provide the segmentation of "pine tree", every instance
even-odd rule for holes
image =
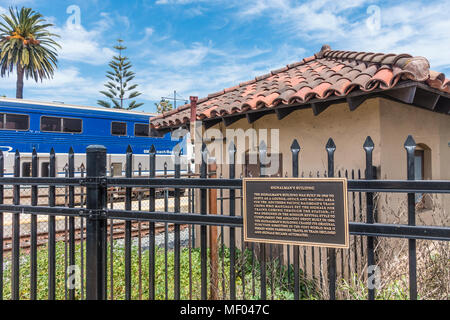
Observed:
[[[118,56],[114,56],[109,64],[109,66],[112,70],[107,71],[106,77],[110,80],[104,85],[108,90],[99,92],[108,98],[109,98],[110,102],[102,100],[98,100],[98,104],[107,108],[127,109],[129,110],[137,108],[143,105],[143,103],[138,103],[134,100],[131,100],[142,94],[136,90],[138,84],[129,85],[129,82],[135,78],[135,73],[131,71],[132,65],[128,57],[122,55],[123,50],[128,49],[122,44],[123,40],[118,38],[118,44],[112,48],[118,51]],[[123,107],[126,100],[130,100],[127,107]]]

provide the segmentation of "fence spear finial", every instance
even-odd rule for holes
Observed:
[[[374,145],[373,141],[370,136],[368,136],[365,141],[363,147],[366,151],[370,151],[374,149]]]
[[[416,143],[412,136],[413,135],[408,135],[408,136],[404,144],[404,146],[407,150],[410,149],[415,149],[416,147]]]
[[[336,150],[336,146],[333,139],[332,138],[328,138],[330,139],[328,140],[326,146],[326,150],[330,152],[330,151],[334,151]]]
[[[298,139],[294,139],[294,140],[291,145],[290,150],[291,148],[291,152],[296,153],[298,153],[301,149],[301,148],[297,140]]]
[[[228,147],[229,163],[229,164],[233,164],[235,163],[235,159],[236,147],[233,141],[231,141]]]
[[[128,145],[126,151],[128,153],[132,153],[133,152],[132,149],[131,145]]]

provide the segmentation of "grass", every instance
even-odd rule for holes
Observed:
[[[361,280],[357,274],[353,273],[350,281],[343,279],[338,283],[338,290],[346,299],[357,300],[368,300],[368,288],[367,283]],[[408,284],[406,277],[403,277],[399,280],[394,280],[385,285],[379,290],[375,290],[375,300],[409,300]]]
[[[259,265],[256,260],[252,267],[251,251],[246,250],[243,254],[240,250],[236,250],[236,299],[244,298],[244,288],[245,290],[245,299],[259,299],[260,288]],[[182,248],[180,259],[180,277],[181,299],[201,299],[201,265],[200,250],[196,248],[191,250],[191,278],[189,274],[189,252],[188,248]],[[287,267],[278,265],[278,261],[267,262],[267,298],[282,299],[293,299],[293,271],[291,268],[291,276],[288,282]],[[131,295],[132,299],[149,299],[149,254],[147,250],[142,252],[141,261],[141,281],[139,281],[139,256],[137,246],[132,246],[132,260]],[[113,276],[113,300],[125,299],[125,251],[123,246],[114,245]],[[42,300],[48,299],[48,252],[46,247],[39,247],[37,254],[37,299]],[[56,247],[56,300],[65,299],[65,256],[66,248],[63,242],[57,242]],[[219,252],[219,263],[218,272],[219,284],[217,290],[219,298],[223,298],[222,280],[225,287],[225,298],[229,300],[230,258],[229,248],[225,248],[224,252]],[[162,300],[166,298],[165,279],[165,258],[164,249],[156,248],[155,294],[157,299]],[[20,257],[20,299],[30,299],[30,255],[23,252]],[[320,299],[320,295],[312,281],[304,279],[300,272],[300,299]],[[174,251],[168,251],[167,280],[168,299],[174,299]],[[10,256],[5,256],[3,291],[3,299],[11,299],[11,269]],[[111,290],[110,275],[110,260],[107,264],[107,298],[110,299]],[[81,266],[80,244],[76,244],[76,265]],[[81,290],[76,288],[75,293],[76,299],[81,299]],[[222,254],[224,263],[222,272]],[[110,250],[108,246],[108,260]]]
[[[237,249],[235,261],[236,279],[236,299],[260,299],[260,267],[257,259],[252,263],[251,251],[247,250],[243,252]],[[189,272],[189,252],[187,248],[182,248],[180,259],[180,293],[181,299],[201,299],[201,265],[200,250],[196,248],[191,250],[191,276]],[[290,278],[286,266],[280,266],[278,260],[266,263],[267,285],[267,298],[278,300],[292,300],[294,287],[293,271],[291,265]],[[143,251],[141,257],[141,281],[139,281],[139,256],[137,246],[132,246],[131,299],[149,299],[149,251]],[[341,299],[362,300],[367,300],[368,296],[367,283],[360,275],[353,273],[350,280],[340,279],[337,284],[337,294]],[[113,300],[125,300],[125,250],[115,242],[114,248],[113,273]],[[375,291],[377,300],[409,300],[408,280],[406,276],[402,276],[396,279],[384,282],[380,290]],[[230,299],[230,250],[226,247],[223,252],[219,250],[218,273],[218,288],[216,288],[219,299]],[[48,299],[48,254],[47,247],[39,247],[37,254],[37,299],[42,300]],[[56,242],[56,300],[65,300],[65,257],[66,248],[63,242]],[[155,262],[155,291],[156,299],[161,300],[166,299],[165,272],[165,256],[163,248],[156,248]],[[30,257],[28,253],[21,252],[20,261],[20,299],[30,299]],[[320,291],[314,281],[305,278],[300,269],[300,299],[324,299],[324,295]],[[167,260],[167,299],[174,299],[174,251],[168,251]],[[10,255],[5,257],[3,283],[3,299],[11,299],[11,264]],[[111,298],[111,281],[110,259],[107,263],[107,299]],[[76,244],[76,265],[81,266],[81,252],[80,244]],[[75,289],[76,299],[81,299],[81,289]],[[437,261],[440,256],[435,254],[431,257]],[[419,292],[419,298],[425,298]],[[110,251],[108,246],[108,259]],[[84,263],[86,258],[84,253]]]

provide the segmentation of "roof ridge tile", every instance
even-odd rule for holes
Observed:
[[[413,56],[409,54],[397,54],[392,63],[392,65],[398,64],[396,63],[401,59],[407,58],[405,59],[413,58]]]
[[[268,78],[273,74],[269,73],[265,73],[267,74],[264,74],[260,76],[255,77],[255,80],[258,81],[263,80]]]
[[[306,103],[311,99],[325,99],[332,95],[341,97],[349,94],[352,90],[371,91],[377,88],[384,90],[394,87],[398,83],[409,79],[421,82],[442,92],[450,93],[450,80],[442,73],[431,71],[429,62],[426,58],[405,53],[401,54],[332,50],[328,45],[324,45],[318,53],[298,61],[236,85],[211,94],[198,100],[197,119],[204,119],[226,115],[245,112],[250,109],[271,108],[281,104]],[[190,104],[186,104],[168,112],[156,116],[150,119],[156,128],[173,127],[190,121],[189,112]]]
[[[214,93],[208,94],[208,99],[210,99],[216,97],[225,93],[225,90],[220,90],[222,91],[218,91]]]

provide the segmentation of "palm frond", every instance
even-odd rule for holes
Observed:
[[[10,6],[9,13],[0,15],[0,52],[1,50],[0,60],[1,76],[11,72],[20,65],[21,70],[23,70],[25,77],[34,79],[36,81],[52,77],[57,66],[57,54],[56,50],[61,47],[53,38],[60,37],[57,35],[48,31],[47,29],[55,25],[46,22],[41,14],[29,8],[14,9]]]

